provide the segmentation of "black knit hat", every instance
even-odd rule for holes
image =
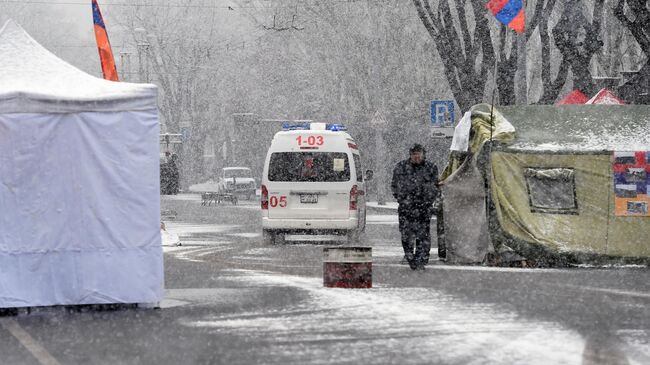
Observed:
[[[415,143],[409,150],[409,153],[420,152],[424,153],[426,152],[423,146],[419,144]]]

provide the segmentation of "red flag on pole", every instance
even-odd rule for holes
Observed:
[[[96,0],[92,0],[92,6],[94,29],[104,79],[115,81],[119,81],[115,63],[108,36],[104,22],[98,4]]]
[[[489,0],[486,6],[498,21],[519,33],[523,33],[525,30],[525,6],[523,0]]]

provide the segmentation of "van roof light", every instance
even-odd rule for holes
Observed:
[[[309,130],[310,128],[310,123],[296,123],[284,122],[282,125],[283,130],[287,131],[290,130]]]
[[[282,128],[284,131],[297,130],[318,130],[341,131],[348,131],[345,125],[338,123],[327,123],[293,122],[295,123],[287,122],[282,123]]]
[[[347,131],[347,129],[345,126],[345,125],[337,123],[329,123],[326,125],[326,129],[332,131]]]

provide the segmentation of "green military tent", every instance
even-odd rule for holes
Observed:
[[[491,251],[502,257],[506,254],[550,265],[580,263],[625,262],[648,262],[650,257],[650,197],[650,106],[626,105],[511,106],[493,108],[484,103],[472,108],[456,129],[450,161],[442,175],[443,183],[445,236],[440,238],[447,246],[448,261],[459,263],[484,262]]]

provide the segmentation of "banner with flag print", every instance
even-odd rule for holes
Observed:
[[[104,79],[115,81],[119,81],[115,63],[106,28],[98,5],[97,0],[92,0],[92,7],[94,28],[96,40]]]
[[[489,0],[486,6],[498,21],[519,33],[523,33],[525,29],[525,8],[523,0]]]

